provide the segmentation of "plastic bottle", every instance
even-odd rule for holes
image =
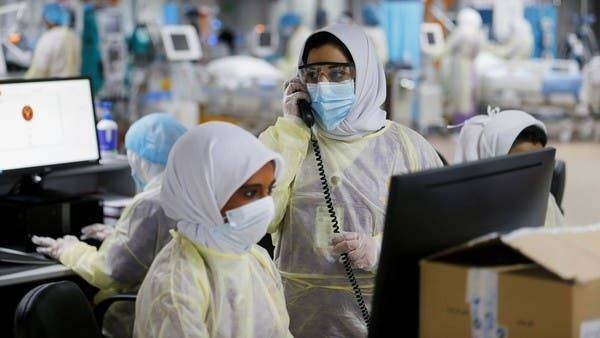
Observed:
[[[101,105],[103,111],[103,115],[101,120],[97,123],[97,128],[101,157],[105,159],[113,157],[117,154],[117,139],[118,125],[113,119],[112,115],[110,111],[112,105],[111,102],[102,102]]]

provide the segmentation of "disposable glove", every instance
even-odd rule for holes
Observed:
[[[289,116],[300,117],[297,103],[299,99],[303,99],[310,102],[310,98],[304,85],[298,77],[294,77],[286,82],[285,87],[282,103],[284,116]]]
[[[74,236],[68,235],[61,238],[55,239],[48,237],[44,237],[32,236],[32,242],[38,246],[36,249],[37,252],[47,255],[57,260],[59,260],[61,254],[67,249],[79,242],[79,240]]]
[[[80,237],[81,240],[90,239],[95,239],[101,241],[103,241],[115,231],[115,228],[113,227],[102,224],[93,224],[82,228],[81,231],[82,235]]]
[[[356,268],[371,272],[375,271],[377,266],[381,247],[380,241],[370,235],[366,234],[351,232],[345,232],[338,234],[333,234],[331,241],[334,253],[340,255],[343,253],[347,253],[350,262],[353,268]]]

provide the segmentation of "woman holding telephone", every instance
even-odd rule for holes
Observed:
[[[283,101],[284,116],[260,136],[264,144],[282,155],[286,162],[286,172],[273,191],[276,213],[269,229],[276,247],[275,260],[282,276],[290,319],[290,331],[296,337],[365,337],[367,333],[368,309],[370,305],[381,244],[390,176],[442,166],[434,149],[423,137],[406,127],[386,119],[386,112],[380,108],[386,97],[385,74],[372,43],[362,29],[355,25],[336,24],[313,33],[307,40],[299,60],[297,76],[286,83]]]

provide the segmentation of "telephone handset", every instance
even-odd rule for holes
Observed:
[[[317,165],[317,169],[320,177],[321,186],[326,204],[331,220],[333,231],[335,233],[340,233],[338,221],[333,203],[331,198],[331,194],[318,141],[314,135],[312,128],[315,122],[315,118],[311,107],[307,100],[299,99],[297,102],[299,114],[304,123],[311,129],[311,141]],[[348,280],[352,287],[354,295],[361,312],[363,318],[368,328],[369,324],[370,316],[363,297],[361,289],[355,277],[347,253],[341,254],[341,260]]]
[[[312,112],[312,109],[309,102],[304,99],[300,99],[297,101],[298,109],[301,118],[310,129],[314,124],[314,116]]]

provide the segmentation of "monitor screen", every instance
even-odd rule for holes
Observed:
[[[419,337],[419,261],[426,257],[493,232],[505,233],[523,227],[535,227],[544,225],[554,164],[555,150],[550,147],[536,152],[517,154],[393,177],[391,183],[381,253],[377,273],[369,337],[388,337],[387,332],[395,332],[392,328],[402,327],[406,337]],[[399,303],[405,307],[401,318],[395,313]]]
[[[430,32],[427,32],[427,40],[430,45],[431,45],[435,44],[436,40],[435,42],[435,37],[434,33]]]
[[[190,48],[188,43],[186,34],[176,33],[172,33],[171,38],[173,43],[173,47],[175,51],[186,51]]]
[[[167,25],[161,28],[160,32],[165,53],[169,61],[195,61],[202,58],[202,53],[200,40],[196,28],[190,25]]]
[[[19,170],[99,160],[99,153],[95,124],[94,107],[89,79],[72,79],[8,82],[0,82],[0,172]]]
[[[270,47],[271,45],[271,34],[268,32],[264,32],[259,35],[259,46],[264,47]]]

